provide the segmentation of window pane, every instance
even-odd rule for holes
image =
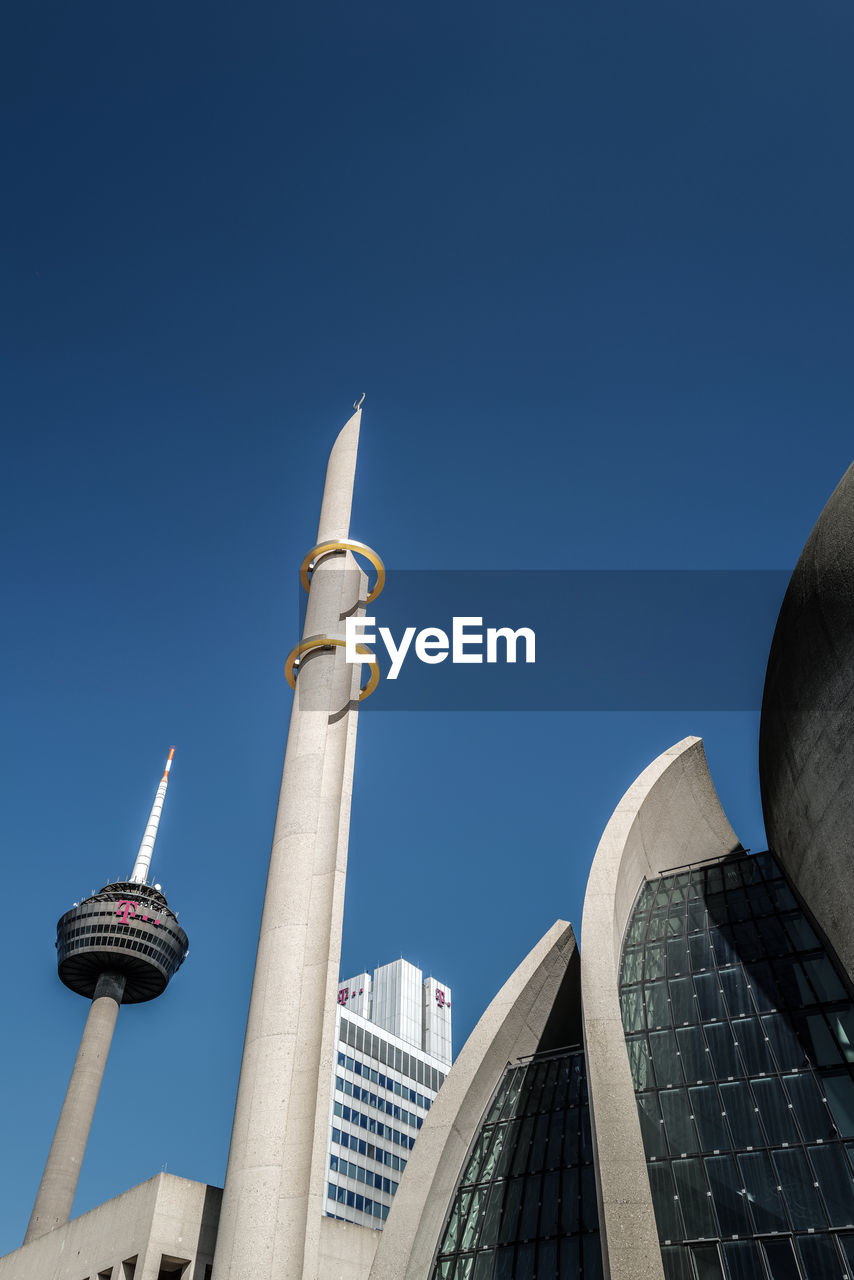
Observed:
[[[664,979],[656,982],[646,984],[644,990],[648,1027],[654,1027],[669,1026],[671,1021],[667,995],[667,986]]]
[[[694,1274],[691,1265],[688,1250],[680,1246],[666,1246],[661,1249],[665,1280],[694,1280]]]
[[[724,1018],[724,1011],[716,971],[700,974],[695,974],[693,979],[698,999],[698,1004],[701,1018],[706,1021]]]
[[[771,1280],[801,1280],[799,1270],[792,1250],[792,1246],[789,1240],[763,1242],[763,1247]]]
[[[694,1246],[691,1251],[698,1280],[722,1280],[723,1276],[717,1248],[713,1246]]]
[[[812,1073],[801,1073],[784,1077],[783,1082],[784,1087],[794,1108],[794,1113],[804,1139],[809,1142],[819,1139],[826,1140],[834,1137],[834,1128],[828,1111]]]
[[[741,967],[719,970],[719,977],[728,1009],[731,1017],[749,1015],[754,1012],[748,988],[747,980]]]
[[[842,1138],[854,1137],[854,1085],[848,1073],[836,1073],[832,1074],[823,1074],[823,1082],[824,1092],[834,1121]]]
[[[770,1144],[784,1144],[798,1141],[798,1136],[787,1099],[778,1080],[775,1078],[751,1079],[751,1085],[761,1120]]]
[[[718,1233],[701,1159],[675,1160],[672,1167],[687,1238],[714,1239]]]
[[[670,1154],[676,1155],[692,1153],[698,1151],[699,1147],[691,1114],[691,1109],[685,1090],[666,1090],[659,1095],[664,1121],[664,1127]]]
[[[694,998],[694,991],[691,978],[686,976],[672,979],[669,983],[673,1021],[676,1025],[695,1023],[697,1018],[696,1002]]]
[[[820,1001],[825,1002],[841,1001],[846,999],[846,992],[842,983],[829,959],[824,955],[804,960],[803,967]]]
[[[637,1094],[638,1111],[646,1156],[661,1156],[667,1154],[667,1145],[661,1120],[657,1095],[653,1093]]]
[[[684,1237],[678,1212],[672,1175],[668,1165],[653,1164],[648,1166],[649,1177],[657,1226],[660,1241],[680,1240]]]
[[[735,1020],[732,1025],[743,1059],[750,1074],[756,1074],[774,1070],[774,1065],[761,1023],[758,1018]]]
[[[621,995],[621,1007],[623,1027],[626,1032],[640,1031],[645,1029],[643,1005],[641,990],[638,986],[624,991]]]
[[[751,1228],[745,1196],[742,1194],[734,1160],[731,1156],[712,1156],[705,1160],[706,1171],[719,1223],[721,1235],[725,1237],[750,1234]]]
[[[713,1084],[702,1086],[689,1089],[689,1095],[701,1144],[701,1149],[705,1151],[717,1151],[729,1149],[729,1136],[717,1091]]]
[[[723,1252],[728,1272],[729,1280],[764,1280],[764,1271],[758,1253],[757,1245],[751,1242],[731,1242],[723,1244]]]
[[[835,1280],[843,1274],[832,1238],[828,1236],[799,1237],[797,1245],[808,1280]]]
[[[800,1230],[827,1226],[826,1220],[805,1158],[800,1149],[772,1151],[772,1158],[790,1218],[795,1229]]]
[[[710,1054],[707,1049],[701,1028],[697,1026],[676,1028],[677,1042],[682,1061],[683,1070],[686,1078],[689,1082],[701,1081],[715,1078]]]
[[[854,1227],[854,1188],[849,1167],[838,1143],[826,1146],[813,1146],[809,1148],[809,1154],[816,1180],[819,1184],[831,1225],[838,1227]]]
[[[674,1033],[669,1030],[649,1033],[650,1046],[657,1082],[660,1086],[683,1084],[683,1078]]]
[[[739,1156],[738,1163],[742,1176],[743,1184],[746,1189],[748,1203],[757,1233],[787,1230],[787,1223],[781,1199],[777,1189],[777,1179],[771,1167],[768,1157],[763,1151]]]
[[[707,1025],[704,1029],[717,1079],[721,1080],[729,1077],[742,1075],[743,1072],[729,1025],[725,1023]]]
[[[765,1145],[764,1138],[753,1098],[746,1082],[722,1083],[720,1089],[722,1099],[729,1123],[735,1148],[742,1150]]]

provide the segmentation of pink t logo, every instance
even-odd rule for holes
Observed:
[[[346,1003],[349,997],[349,989],[350,988],[346,987],[339,990],[338,995],[338,1003],[342,1005]]]
[[[446,1000],[444,990],[437,988],[435,995],[437,1004],[440,1008],[444,1007]]]
[[[136,913],[136,904],[127,900],[123,900],[118,903],[118,908],[116,913],[120,918],[123,923],[127,923],[129,918],[135,917]]]

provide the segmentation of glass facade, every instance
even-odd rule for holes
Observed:
[[[435,1280],[601,1280],[602,1268],[584,1056],[578,1049],[508,1066],[479,1131],[456,1193],[432,1275]]]
[[[624,944],[620,990],[623,1023],[636,1094],[665,1273],[672,1280],[854,1280],[854,1007],[841,975],[799,907],[772,854],[741,856],[661,877],[644,885],[631,917]]]

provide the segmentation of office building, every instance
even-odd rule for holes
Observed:
[[[451,990],[431,977],[424,979],[419,968],[402,959],[340,984],[336,1028],[337,1051],[333,1070],[328,1152],[327,1216],[381,1230],[417,1137],[451,1063]]]

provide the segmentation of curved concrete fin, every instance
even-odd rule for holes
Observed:
[[[619,995],[619,970],[623,938],[641,882],[688,864],[721,857],[742,848],[722,809],[709,773],[701,739],[689,736],[655,759],[627,790],[607,824],[594,857],[584,901],[581,941],[581,988],[588,1085],[594,1141],[604,1273],[608,1280],[663,1280],[662,1263],[634,1091],[622,1023]]]
[[[338,539],[348,539],[361,419],[361,407],[357,407],[352,415],[340,432],[331,450],[327,468],[317,538],[317,543]]]
[[[465,1160],[478,1131],[483,1116],[507,1063],[537,1050],[565,984],[568,970],[579,965],[572,925],[558,920],[516,969],[487,1008],[452,1067],[419,1133],[379,1242],[369,1280],[428,1280],[432,1261]]]

